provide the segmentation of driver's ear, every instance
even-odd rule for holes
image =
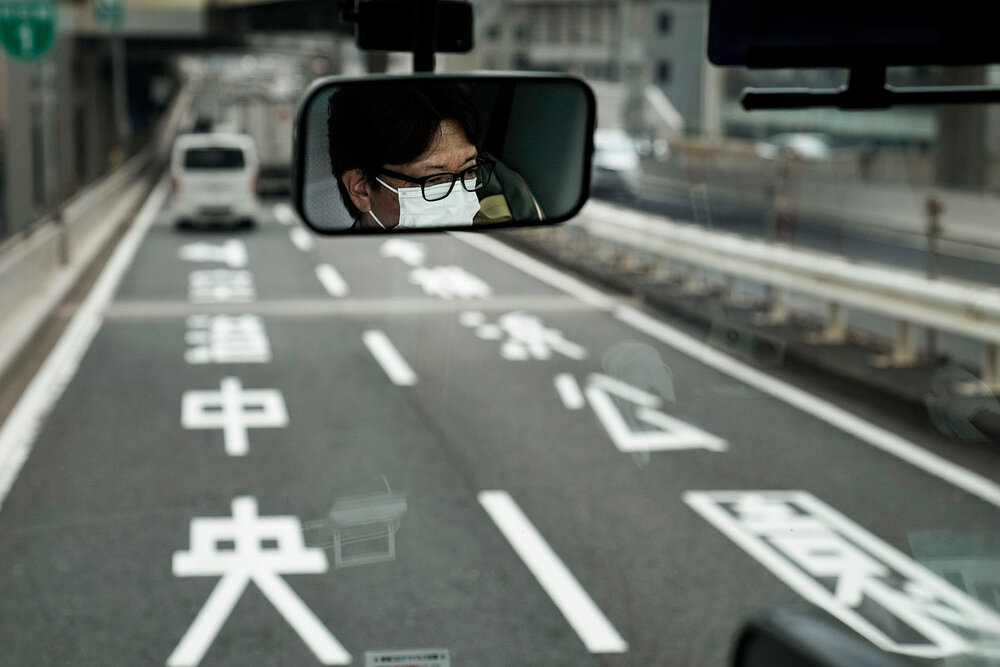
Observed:
[[[345,187],[355,207],[361,212],[366,213],[372,209],[371,197],[367,181],[361,169],[352,169],[345,172],[341,177],[341,181]]]

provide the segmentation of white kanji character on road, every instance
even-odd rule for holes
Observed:
[[[185,352],[185,360],[191,364],[224,363],[265,363],[271,361],[271,349],[262,319],[254,315],[231,316],[223,315],[212,316],[204,315],[196,315],[188,318],[187,322],[189,330],[186,336],[186,342],[193,346]]]
[[[584,347],[565,338],[560,330],[545,326],[539,317],[520,311],[516,311],[500,316],[496,323],[488,322],[485,314],[478,311],[466,311],[460,315],[460,323],[464,326],[474,328],[478,337],[484,340],[503,340],[500,353],[507,360],[549,359],[556,352],[572,359],[579,360],[586,357],[587,352]]]
[[[178,257],[184,260],[194,262],[214,262],[223,263],[235,270],[246,266],[248,259],[247,247],[243,241],[231,239],[220,245],[207,243],[194,243],[181,246],[178,250]]]
[[[423,267],[417,268],[410,272],[410,282],[420,286],[427,294],[447,300],[458,299],[482,299],[489,298],[492,294],[492,288],[476,276],[457,266],[437,266],[435,267]]]
[[[404,239],[392,239],[382,244],[380,248],[380,253],[383,257],[390,258],[395,258],[412,267],[422,266],[426,256],[424,244]]]
[[[324,665],[345,665],[351,663],[351,656],[280,575],[290,574],[322,574],[328,571],[328,562],[323,550],[305,547],[300,521],[294,516],[259,517],[256,498],[250,496],[236,497],[232,503],[233,517],[194,518],[190,525],[190,550],[174,552],[172,567],[174,575],[180,577],[222,576],[193,622],[167,661],[169,667],[193,667],[199,664],[249,583],[253,581]]]
[[[223,429],[226,454],[233,456],[242,456],[248,453],[248,428],[279,428],[287,426],[288,416],[284,400],[280,391],[272,389],[260,390],[244,390],[240,378],[227,377],[222,380],[220,391],[189,391],[184,393],[182,400],[182,427],[189,429]]]
[[[189,274],[189,286],[188,293],[189,301],[193,303],[248,303],[256,300],[256,293],[252,273],[246,270],[215,269],[194,271]]]

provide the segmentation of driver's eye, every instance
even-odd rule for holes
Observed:
[[[430,186],[446,184],[452,183],[453,179],[452,175],[449,174],[433,175],[425,182],[425,186]]]

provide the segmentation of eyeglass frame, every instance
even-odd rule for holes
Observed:
[[[383,168],[379,169],[377,173],[420,186],[422,196],[427,202],[440,201],[448,197],[454,189],[455,183],[460,179],[463,183],[462,187],[468,192],[474,192],[486,186],[492,177],[496,161],[487,157],[479,156],[475,165],[460,172],[440,172],[419,178],[414,178],[404,174]],[[426,181],[446,175],[451,176],[452,180],[448,192],[440,198],[432,200],[427,198],[425,190]],[[478,169],[487,164],[490,168],[489,175],[485,181],[477,182],[475,190],[469,190],[465,185],[465,180],[462,176],[471,171]]]

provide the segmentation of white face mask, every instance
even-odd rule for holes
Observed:
[[[435,201],[426,201],[419,186],[395,189],[377,177],[378,182],[397,195],[399,203],[399,221],[398,228],[421,228],[462,225],[471,225],[474,217],[481,207],[476,192],[469,192],[460,183],[455,183],[451,193],[445,198]],[[426,187],[427,194],[432,197],[448,190],[448,184]],[[372,211],[368,211],[378,224],[385,228]]]

